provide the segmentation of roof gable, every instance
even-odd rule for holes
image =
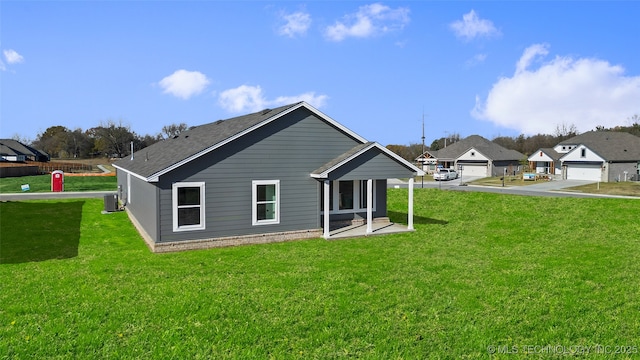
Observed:
[[[561,160],[571,162],[571,161],[592,162],[598,162],[607,161],[602,156],[592,149],[585,145],[581,144],[562,156]],[[582,155],[584,151],[584,157]]]
[[[640,161],[640,138],[631,134],[623,132],[603,131],[590,131],[559,143],[558,145],[584,145],[607,161]]]
[[[193,127],[177,136],[154,144],[137,152],[129,159],[122,159],[114,163],[115,167],[147,181],[152,182],[158,181],[161,176],[228,143],[233,141],[272,122],[298,109],[304,108],[341,131],[360,142],[365,143],[365,139],[335,121],[305,102],[300,102],[272,109],[267,109],[250,114]]]
[[[369,142],[364,144],[358,145],[327,163],[321,167],[315,170],[311,173],[311,177],[319,179],[324,179],[328,178],[330,173],[338,169],[356,159],[360,156],[373,149],[375,149],[397,163],[404,167],[408,170],[417,174],[416,176],[424,175],[424,171],[420,170],[412,164],[386,148],[375,142]]]
[[[472,135],[455,143],[454,143],[443,149],[438,150],[437,155],[439,159],[456,159],[472,149],[474,149],[493,161],[500,160],[519,160],[525,157],[518,151],[507,149],[478,135]]]
[[[552,148],[540,148],[531,155],[529,156],[528,161],[558,161],[561,157],[561,156],[565,154],[561,154],[556,151]]]

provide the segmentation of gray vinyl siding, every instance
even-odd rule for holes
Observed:
[[[139,223],[152,238],[157,238],[158,232],[158,226],[157,221],[158,217],[157,188],[155,184],[146,182],[136,177],[131,176],[131,194],[129,194],[131,201],[125,206],[132,212]]]
[[[625,178],[624,171],[627,171],[627,180],[635,179],[638,173],[638,169],[637,168],[638,162],[634,161],[634,162],[607,163],[608,169],[608,177],[605,181],[611,182],[620,181],[624,181]]]
[[[493,176],[500,176],[504,175],[505,168],[508,173],[510,169],[513,176],[515,171],[516,174],[521,165],[518,161],[515,160],[511,161],[492,161],[492,172]]]
[[[311,172],[360,143],[304,109],[298,109],[290,114],[214,151],[162,176],[158,184],[159,200],[160,237],[156,237],[161,242],[194,239],[201,239],[320,228],[318,182],[309,176]],[[206,229],[173,233],[172,214],[172,182],[205,182]],[[280,223],[269,225],[252,225],[252,180],[280,180]]]
[[[376,179],[399,178],[407,178],[415,175],[414,171],[410,170],[376,149],[372,149],[330,173],[329,178],[332,180],[353,180]]]
[[[127,177],[126,172],[123,171],[119,169],[116,169],[117,183],[118,193],[117,193],[120,200],[126,199],[127,193],[126,195],[127,187]]]

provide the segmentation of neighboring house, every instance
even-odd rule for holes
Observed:
[[[0,143],[0,157],[2,161],[17,162],[22,162],[26,161],[26,155],[18,152],[13,149],[2,143]]]
[[[531,168],[535,168],[536,174],[555,175],[561,175],[561,163],[560,159],[564,153],[559,153],[553,148],[542,148],[532,154],[528,159]]]
[[[35,161],[44,162],[49,161],[49,155],[39,150],[12,139],[0,139],[0,157],[5,161],[19,162],[30,161]]]
[[[484,177],[497,176],[504,174],[505,170],[514,172],[520,170],[520,161],[526,157],[518,151],[507,149],[480,136],[476,135],[472,135],[437,151],[429,151],[428,157],[437,159],[437,164],[447,168],[462,169],[463,175],[468,176]],[[417,159],[425,157],[425,153]]]
[[[599,181],[604,182],[634,180],[640,179],[640,138],[629,133],[606,131],[591,131],[560,142],[553,149],[560,154],[561,169],[562,179]],[[532,156],[528,159],[532,162]]]
[[[387,178],[409,178],[408,225],[403,231],[413,230],[413,176],[423,175],[422,171],[377,143],[369,142],[305,102],[293,104],[195,127],[136,152],[131,157],[116,162],[118,189],[131,219],[151,249],[156,252],[319,237],[332,238],[332,228],[341,223],[367,224],[364,234],[372,234],[375,221],[391,225],[387,217]]]
[[[438,164],[438,160],[436,156],[437,151],[428,150],[415,159],[416,163],[421,165],[422,170],[430,174],[435,171]]]

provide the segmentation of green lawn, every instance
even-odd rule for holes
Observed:
[[[607,182],[595,183],[579,186],[568,188],[565,190],[570,190],[583,192],[588,193],[612,195],[637,196],[640,196],[640,182],[634,181],[627,182]]]
[[[487,348],[498,345],[497,352],[516,349],[518,354],[496,354],[496,358],[548,358],[550,354],[525,354],[526,346],[548,346],[569,351],[580,346],[630,346],[629,351],[640,352],[640,226],[637,200],[531,197],[421,189],[415,191],[416,233],[333,241],[312,240],[165,254],[150,254],[123,212],[102,215],[102,200],[34,201],[0,203],[0,279],[0,358],[201,358],[322,358],[420,359],[425,358],[489,358]],[[402,220],[406,211],[407,189],[389,189],[389,212],[393,220]],[[588,358],[608,357],[602,353]]]
[[[117,187],[117,180],[115,176],[65,176],[64,181],[64,190],[69,192],[80,191],[115,191]],[[21,187],[22,184],[29,184],[30,189],[29,192],[51,192],[51,175],[38,175],[36,176],[13,177],[5,178],[0,178],[0,193],[18,193],[22,192]]]

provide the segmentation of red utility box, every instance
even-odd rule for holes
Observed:
[[[64,190],[64,172],[61,170],[56,170],[51,173],[51,191],[54,192],[63,192]]]

